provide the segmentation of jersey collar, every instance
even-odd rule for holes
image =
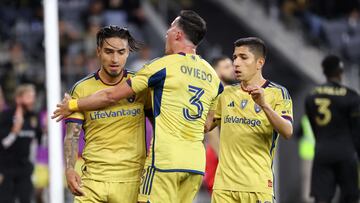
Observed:
[[[122,81],[123,81],[123,79],[127,77],[128,73],[126,69],[123,70],[123,75],[119,82],[118,82],[114,84],[109,84],[103,81],[100,77],[99,73],[100,69],[98,69],[94,74],[95,79],[98,80],[99,80],[104,84],[108,86],[114,86],[118,84]]]

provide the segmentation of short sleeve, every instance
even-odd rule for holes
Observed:
[[[216,111],[218,103],[219,98],[221,94],[224,90],[224,87],[222,83],[220,81],[219,85],[217,95],[212,102],[210,106],[210,110],[212,111]]]
[[[135,93],[139,93],[148,88],[148,83],[149,79],[153,73],[152,73],[151,69],[152,68],[147,65],[145,65],[135,76],[127,80],[128,83],[132,89]]]
[[[74,112],[66,118],[65,123],[67,123],[71,122],[76,123],[83,124],[84,119],[84,115],[83,112]],[[78,99],[84,96],[82,94],[83,92],[79,86],[80,85],[75,85],[72,90],[71,93],[71,97],[74,99]]]
[[[291,121],[289,122],[293,122],[293,107],[292,100],[288,92],[285,88],[282,88],[281,91],[281,95],[280,93],[277,97],[276,95],[275,107],[274,109],[278,114],[279,115],[285,119]]]
[[[216,99],[212,106],[212,108],[213,108],[215,112],[214,117],[216,119],[221,119],[222,111],[222,104],[221,99],[222,95],[218,95]]]

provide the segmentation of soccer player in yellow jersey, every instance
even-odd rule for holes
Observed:
[[[233,62],[235,69],[236,78],[241,82],[239,84],[225,87],[224,92],[219,96],[217,108],[215,114],[215,118],[221,126],[220,131],[219,163],[216,174],[212,198],[212,203],[253,202],[269,203],[273,201],[273,179],[272,166],[278,134],[280,134],[285,138],[290,138],[293,132],[292,121],[292,102],[288,92],[285,88],[263,78],[262,71],[266,56],[266,49],[262,40],[252,37],[250,38],[241,38],[235,42],[235,49],[233,55]]]
[[[84,111],[76,112],[67,117],[66,122],[66,134],[64,146],[65,161],[66,167],[66,178],[70,190],[75,196],[75,202],[97,202],[120,203],[135,203],[137,200],[138,189],[140,181],[140,176],[143,169],[146,154],[145,139],[145,131],[144,106],[146,97],[145,92],[138,92],[116,102],[113,106],[104,108],[94,111]],[[134,51],[138,49],[138,44],[126,29],[115,26],[109,26],[101,29],[97,34],[97,55],[101,64],[100,70],[86,77],[75,84],[71,92],[71,96],[76,99],[88,96],[99,90],[121,84],[131,77],[124,68],[130,51]],[[84,160],[81,177],[76,172],[74,168],[78,152],[78,141],[80,132],[83,127],[85,134],[85,145],[82,156]]]
[[[206,33],[206,23],[198,14],[192,11],[181,11],[180,15],[174,20],[167,32],[166,39],[165,56],[149,63],[132,78],[127,82],[99,92],[83,99],[65,101],[58,105],[58,109],[54,113],[53,118],[66,116],[70,110],[84,110],[95,109],[113,104],[120,99],[149,88],[151,90],[153,114],[155,118],[154,127],[154,136],[152,140],[151,149],[146,161],[138,198],[138,202],[167,203],[191,203],[200,187],[205,167],[205,151],[203,142],[204,136],[204,124],[211,105],[213,104],[223,89],[220,80],[211,66],[196,53],[196,48]]]

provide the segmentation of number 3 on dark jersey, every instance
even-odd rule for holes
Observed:
[[[196,119],[201,118],[203,110],[203,106],[200,100],[200,97],[204,94],[204,90],[201,88],[190,85],[187,87],[189,87],[188,91],[189,91],[195,94],[195,95],[191,97],[189,101],[190,103],[191,104],[197,107],[197,114],[193,115],[190,115],[189,110],[190,109],[184,108],[183,109],[183,114],[186,120],[192,121]]]
[[[332,114],[329,108],[329,107],[331,103],[330,99],[324,98],[315,98],[315,103],[318,107],[318,113],[322,115],[323,116],[316,116],[315,119],[316,123],[320,126],[324,126],[328,124],[331,120],[332,116]]]

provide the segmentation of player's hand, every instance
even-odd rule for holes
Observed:
[[[66,178],[69,189],[73,195],[78,196],[84,196],[85,194],[83,190],[81,189],[82,185],[81,178],[74,169],[67,169],[66,172]]]
[[[248,91],[255,103],[259,105],[260,107],[264,107],[266,104],[264,94],[264,89],[259,86],[255,85],[249,85],[246,90]]]
[[[62,120],[64,118],[68,116],[72,113],[69,108],[69,100],[71,100],[71,96],[69,94],[65,93],[64,97],[61,103],[57,104],[57,109],[54,111],[52,116],[50,117],[53,119],[57,118],[56,121],[58,122]]]

